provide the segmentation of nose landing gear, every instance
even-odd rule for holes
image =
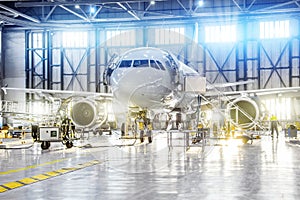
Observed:
[[[140,111],[136,119],[135,120],[136,125],[137,123],[137,128],[140,133],[140,140],[142,144],[144,141],[144,134],[146,131],[147,135],[149,144],[150,143],[152,143],[152,124],[150,119],[148,118],[146,118],[146,111]]]

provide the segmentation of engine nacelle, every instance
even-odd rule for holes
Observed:
[[[103,104],[95,102],[95,101],[83,99],[84,100],[79,100],[72,103],[70,111],[70,117],[73,122],[76,126],[76,127],[80,127],[89,128],[102,125],[103,123],[106,119],[106,110]]]
[[[230,119],[231,123],[237,127],[243,128],[246,129],[252,128],[259,119],[260,114],[260,110],[258,105],[257,102],[252,99],[248,97],[240,97],[231,102],[227,104],[227,112],[228,116]]]

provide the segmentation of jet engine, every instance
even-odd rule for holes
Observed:
[[[228,116],[230,119],[231,123],[237,127],[244,128],[242,129],[247,129],[252,128],[259,119],[260,115],[260,110],[258,104],[255,100],[248,97],[240,97],[227,104],[227,110]]]
[[[104,104],[106,103],[102,103],[91,100],[83,99],[84,100],[79,100],[73,103],[70,110],[70,117],[74,124],[78,127],[91,128],[91,127],[100,126],[105,122],[106,118],[106,110]]]

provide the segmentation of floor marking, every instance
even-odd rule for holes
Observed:
[[[18,182],[14,181],[16,182],[10,182],[2,185],[10,189],[14,189],[25,185]]]
[[[43,174],[39,174],[39,175],[32,176],[32,178],[40,181],[40,180],[44,180],[49,178],[50,177],[52,176],[48,176]]]
[[[40,181],[48,179],[68,173],[85,168],[95,165],[100,164],[100,161],[96,160],[92,160],[94,161],[86,162],[88,163],[79,164],[74,167],[61,168],[61,169],[56,170],[44,173],[45,174],[40,174],[30,177],[24,178],[20,180],[12,182],[7,183],[0,185],[0,193],[1,193],[24,186],[31,184],[33,184]]]
[[[76,170],[78,168],[73,168],[73,170],[71,169],[61,168],[63,169],[57,170],[54,172],[65,173]]]
[[[58,172],[52,171],[54,172],[48,172],[44,173],[45,175],[52,176],[53,176],[53,177],[61,174]]]
[[[22,168],[10,170],[8,171],[0,172],[0,175],[5,175],[18,172],[23,171],[30,169],[36,168],[42,166],[53,164],[64,161],[65,160],[70,159],[68,158],[64,158],[66,159],[61,159],[55,160],[48,162],[36,165],[33,165]]]
[[[18,181],[24,184],[29,184],[39,181],[31,178],[25,178]]]
[[[3,188],[5,187],[0,186],[0,193],[2,193],[8,190],[9,189]]]

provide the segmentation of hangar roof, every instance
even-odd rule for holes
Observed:
[[[282,14],[290,16],[300,14],[300,0],[275,0],[271,1],[259,0],[229,0],[225,1],[221,0],[133,0],[121,0],[117,1],[111,0],[46,0],[42,1],[34,0],[2,0],[0,3],[0,21],[2,25],[7,26],[11,25],[15,26],[30,27],[63,27],[66,25],[91,26],[124,22],[131,23],[141,22],[146,23],[150,21],[174,21],[178,22],[188,20],[206,20],[212,18],[226,18],[230,17],[230,19],[246,16],[247,17],[252,16],[256,17],[261,16],[278,14]],[[198,2],[203,1],[203,6]]]

